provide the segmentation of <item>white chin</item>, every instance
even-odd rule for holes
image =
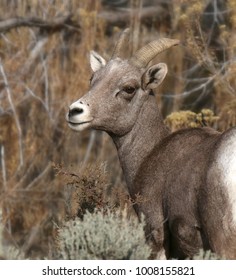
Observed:
[[[77,131],[82,131],[88,128],[89,128],[90,124],[89,121],[88,123],[74,124],[68,123],[69,127],[74,130]]]

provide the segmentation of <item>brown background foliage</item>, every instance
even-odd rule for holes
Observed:
[[[3,214],[6,240],[15,244],[34,257],[45,255],[52,246],[55,229],[63,220],[83,215],[85,209],[91,210],[95,207],[131,205],[126,190],[114,145],[106,134],[98,131],[87,131],[76,134],[68,128],[64,118],[69,104],[83,95],[88,89],[91,72],[88,61],[88,53],[92,48],[108,59],[120,31],[124,28],[130,26],[132,30],[130,48],[130,52],[158,37],[178,38],[182,41],[180,46],[161,55],[156,60],[166,62],[169,68],[168,76],[156,94],[159,105],[164,117],[180,110],[192,110],[168,118],[167,123],[173,129],[190,126],[210,125],[219,130],[224,130],[236,124],[235,73],[236,75],[235,56],[236,1],[192,0],[147,1],[143,0],[119,1],[91,1],[80,0],[58,1],[0,0],[0,205]],[[7,19],[13,19],[16,25],[7,29]],[[202,109],[210,109],[206,115]],[[55,25],[55,20],[61,23]]]

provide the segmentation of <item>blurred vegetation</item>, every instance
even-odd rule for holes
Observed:
[[[167,116],[165,120],[165,124],[170,127],[174,131],[179,129],[188,128],[202,127],[207,126],[214,127],[219,119],[219,117],[215,116],[214,115],[213,111],[209,109],[203,109],[198,113],[197,113],[187,110],[189,111],[182,111],[174,112]]]
[[[206,251],[200,250],[198,254],[197,254],[191,259],[196,260],[223,260],[225,259],[218,256],[214,253],[210,251]]]
[[[58,238],[59,240],[57,259],[65,259],[90,260],[94,259],[103,260],[133,260],[148,259],[151,254],[151,247],[146,243],[144,229],[144,222],[139,222],[136,216],[131,219],[128,219],[126,210],[121,211],[114,211],[112,212],[108,209],[105,214],[104,212],[95,210],[93,214],[86,212],[82,221],[78,219],[68,221],[59,231]]]
[[[91,72],[88,61],[88,53],[92,48],[108,59],[120,31],[124,28],[130,26],[132,30],[130,47],[131,51],[158,37],[179,38],[182,43],[179,47],[162,54],[154,60],[166,62],[170,73],[156,93],[157,100],[166,122],[173,130],[186,127],[207,126],[223,131],[236,124],[235,74],[236,18],[236,0],[230,0],[148,0],[113,1],[71,0],[34,1],[24,0],[0,0],[0,206],[2,210],[2,219],[1,223],[4,228],[2,238],[4,246],[14,246],[27,258],[39,258],[51,256],[57,245],[58,230],[65,221],[83,218],[86,211],[93,213],[95,209],[128,208],[128,220],[133,216],[132,204],[128,196],[114,145],[106,134],[98,131],[86,131],[78,134],[71,131],[65,121],[65,115],[69,104],[81,97],[88,89]]]

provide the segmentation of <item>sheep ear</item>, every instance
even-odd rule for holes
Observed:
[[[145,89],[153,89],[160,85],[164,79],[168,71],[167,65],[164,63],[159,63],[147,69],[147,71],[143,74],[142,79],[142,88]]]
[[[99,55],[99,54],[94,51],[91,51],[90,54],[90,65],[94,73],[95,72],[97,71],[106,65],[106,62],[104,58]]]

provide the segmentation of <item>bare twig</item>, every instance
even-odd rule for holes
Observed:
[[[47,175],[49,171],[50,171],[52,166],[51,162],[49,162],[42,172],[35,178],[34,178],[26,188],[28,190],[30,189],[37,184],[43,179],[45,175]]]
[[[5,192],[6,190],[6,184],[7,180],[6,173],[5,158],[5,150],[4,145],[0,145],[0,154],[1,162],[2,172],[3,186]]]
[[[8,191],[7,190],[7,177],[6,173],[5,156],[5,150],[4,145],[0,145],[0,154],[1,160],[2,172],[3,188],[4,192]],[[9,232],[11,233],[11,222],[8,218],[7,224],[6,222],[6,227]],[[5,210],[7,214],[7,216],[10,212],[9,208],[7,207]],[[0,217],[0,224],[1,222],[1,215]],[[0,235],[2,234],[0,231]]]
[[[91,131],[89,142],[86,152],[83,162],[82,168],[83,167],[86,165],[86,164],[88,160],[91,153],[91,151],[95,141],[96,131]]]
[[[40,18],[34,17],[16,17],[7,19],[0,21],[0,33],[9,31],[14,28],[23,27],[37,27],[42,28],[49,31],[56,31],[66,27],[69,28],[70,26],[76,28],[76,30],[79,26],[77,22],[72,21],[72,14],[70,13],[64,14],[66,15],[56,17],[50,20],[45,20]]]
[[[39,101],[40,101],[40,102],[46,110],[48,113],[49,115],[49,112],[44,100],[42,99],[33,92],[33,90],[32,90],[25,84],[23,84],[23,85],[29,94],[33,97]]]
[[[206,82],[202,84],[198,85],[200,86],[195,87],[192,89],[188,91],[184,91],[183,93],[172,95],[174,94],[165,94],[165,97],[172,98],[181,98],[186,97],[192,94],[197,91],[202,90],[203,90],[204,93],[206,88],[214,79],[215,79],[216,75],[213,76],[208,78]]]
[[[46,58],[45,60],[42,56],[42,64],[44,71],[44,80],[45,80],[44,84],[45,100],[45,105],[47,109],[47,111],[49,111],[50,113],[49,106],[49,81],[48,74],[47,63]]]

